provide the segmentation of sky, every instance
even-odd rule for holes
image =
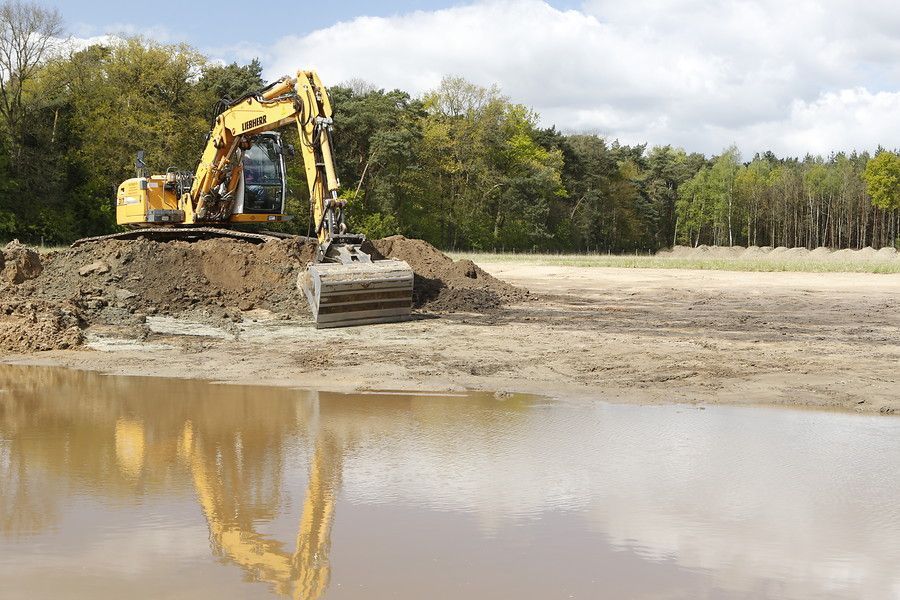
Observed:
[[[59,8],[71,36],[82,39],[111,34],[139,34],[163,42],[187,42],[216,60],[245,62],[258,56],[269,80],[302,68],[316,68],[327,85],[360,78],[385,89],[401,88],[416,96],[435,88],[446,75],[460,75],[481,85],[497,84],[507,97],[537,110],[542,125],[554,125],[561,131],[595,133],[626,143],[670,144],[712,155],[735,143],[746,160],[766,150],[789,156],[900,147],[900,13],[893,0],[592,0],[356,1],[307,2],[270,0],[264,3],[226,0],[215,3],[215,10],[193,2],[162,0],[141,4],[106,0],[42,0],[42,4]]]

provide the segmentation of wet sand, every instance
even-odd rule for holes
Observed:
[[[60,365],[120,374],[170,376],[344,391],[380,389],[435,390],[483,389],[643,403],[766,404],[818,407],[887,414],[900,413],[900,275],[833,273],[776,273],[532,266],[493,262],[482,266],[493,275],[533,291],[539,298],[487,315],[454,314],[402,323],[317,332],[305,322],[280,321],[260,311],[245,313],[245,321],[230,332],[162,317],[149,319],[153,334],[141,341],[124,339],[121,331],[96,327],[88,331],[90,346],[86,349],[4,357],[6,362]]]

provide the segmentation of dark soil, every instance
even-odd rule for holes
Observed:
[[[455,261],[427,242],[402,236],[392,236],[386,238],[370,241],[365,249],[376,258],[395,258],[407,262],[415,273],[414,290],[414,307],[434,312],[484,312],[499,308],[505,304],[522,301],[529,297],[529,292],[511,285],[488,274],[470,260]]]

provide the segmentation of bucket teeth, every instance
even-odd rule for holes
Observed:
[[[407,263],[396,259],[348,264],[334,263],[322,263],[310,265],[298,278],[298,287],[306,297],[313,314],[317,328],[322,328],[403,321],[411,318],[413,282],[413,272]]]

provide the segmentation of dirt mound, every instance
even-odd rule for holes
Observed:
[[[883,248],[877,251],[872,248],[834,250],[823,247],[816,248],[812,250],[802,247],[789,248],[785,247],[759,247],[751,246],[746,248],[738,246],[730,247],[721,247],[700,245],[696,247],[676,246],[669,250],[659,252],[658,256],[668,258],[691,259],[738,259],[745,260],[764,259],[774,261],[809,260],[814,261],[826,261],[879,262],[899,260],[900,256],[894,248]]]
[[[160,242],[142,239],[130,241],[112,240],[90,243],[58,253],[48,259],[40,276],[23,286],[23,292],[47,300],[72,303],[90,317],[109,306],[134,312],[172,314],[195,308],[208,308],[214,313],[262,308],[278,312],[306,311],[306,304],[295,285],[298,273],[315,254],[315,245],[292,238],[258,245],[241,241],[224,239],[204,240],[191,243],[182,241]]]
[[[59,303],[42,300],[15,298],[8,298],[0,302],[0,350],[12,352],[28,352],[70,348],[80,345],[83,339],[82,329],[83,323],[78,308],[68,303]]]
[[[870,247],[867,247],[857,250],[857,256],[863,259],[870,260],[879,257],[878,251]]]
[[[299,237],[257,244],[228,239],[158,242],[145,239],[98,241],[41,256],[34,250],[13,241],[0,253],[0,350],[21,352],[68,348],[82,343],[82,328],[92,324],[127,326],[144,323],[148,314],[202,314],[214,319],[241,320],[241,312],[259,308],[290,315],[309,313],[306,301],[295,285],[299,274],[315,256],[316,244]],[[368,249],[375,258],[397,258],[407,261],[415,272],[414,305],[434,312],[485,311],[528,297],[528,293],[490,276],[469,260],[454,261],[426,242],[396,236],[368,243]]]
[[[0,288],[0,350],[21,352],[69,348],[81,344],[83,327],[95,323],[119,324],[142,321],[146,314],[175,314],[200,308],[213,317],[239,319],[240,311],[258,308],[292,314],[307,312],[306,302],[296,290],[297,273],[315,256],[315,245],[293,238],[256,245],[242,241],[218,239],[195,242],[157,242],[143,239],[131,241],[115,240],[96,242],[41,256],[33,250],[14,242],[3,249]]]
[[[77,307],[67,302],[58,302],[38,297],[34,298],[24,291],[27,286],[23,285],[39,277],[43,270],[42,258],[37,251],[14,240],[5,246],[0,253],[0,350],[10,352],[27,352],[75,347],[82,342],[82,320]]]
[[[436,312],[481,312],[498,308],[505,304],[524,300],[529,297],[528,292],[493,277],[469,260],[455,261],[427,242],[402,236],[393,236],[367,242],[366,250],[376,258],[394,258],[406,261],[415,273],[413,306]]]

